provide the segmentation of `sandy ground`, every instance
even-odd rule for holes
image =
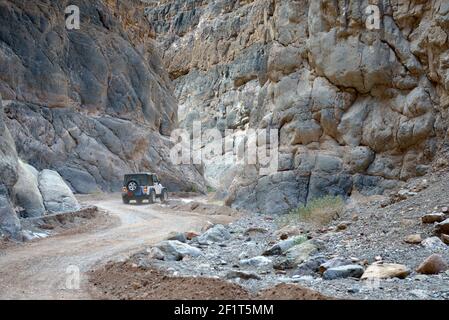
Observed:
[[[192,230],[200,230],[208,221],[220,223],[230,222],[233,218],[226,216],[208,216],[192,212],[173,211],[157,204],[153,205],[123,205],[120,196],[116,195],[98,195],[80,198],[80,202],[84,205],[94,205],[101,209],[106,210],[116,222],[105,229],[102,225],[82,233],[70,233],[31,242],[21,245],[10,247],[0,251],[0,299],[91,299],[94,294],[90,292],[87,276],[87,272],[96,266],[109,261],[121,261],[145,247],[163,240],[172,231],[182,232]],[[77,267],[80,271],[80,289],[69,288],[76,282],[76,273]]]

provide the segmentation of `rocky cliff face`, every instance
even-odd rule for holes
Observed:
[[[449,4],[445,0],[379,0],[380,28],[371,30],[365,25],[373,12],[365,10],[373,1],[337,0],[256,0],[252,1],[226,0],[165,0],[147,4],[146,14],[157,35],[164,62],[175,85],[175,93],[180,102],[179,119],[187,129],[195,119],[201,120],[205,128],[236,129],[244,132],[249,128],[270,128],[279,130],[280,152],[278,173],[260,177],[257,166],[224,165],[218,161],[205,167],[205,176],[209,184],[221,188],[227,196],[229,204],[258,211],[282,212],[323,194],[348,195],[356,191],[367,194],[380,193],[411,177],[425,174],[446,133],[449,81]]]
[[[20,240],[21,236],[18,210],[25,217],[35,217],[48,213],[74,211],[80,208],[71,190],[81,193],[90,193],[98,191],[119,191],[125,173],[140,171],[156,171],[170,190],[204,190],[205,186],[201,175],[194,166],[175,166],[170,163],[169,154],[172,144],[169,139],[170,132],[177,126],[177,103],[170,80],[155,49],[152,29],[145,17],[141,2],[136,0],[118,1],[107,0],[47,1],[6,0],[0,2],[0,95],[3,101],[0,105],[0,234]],[[68,5],[78,5],[81,14],[80,29],[67,30],[65,10]]]
[[[182,189],[203,188],[201,175],[192,167],[172,166],[168,158],[170,143],[167,137],[177,124],[177,104],[168,76],[154,48],[151,29],[143,14],[143,8],[140,1],[86,1],[38,1],[13,0],[0,2],[0,91],[4,100],[7,125],[15,141],[19,157],[40,170],[50,168],[59,172],[75,192],[88,193],[100,190],[119,190],[124,173],[138,171],[154,171],[159,173],[166,184],[173,190]],[[76,5],[80,8],[81,20],[79,31],[66,29],[64,9],[69,5]]]

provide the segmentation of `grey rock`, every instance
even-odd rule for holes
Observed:
[[[353,262],[349,259],[348,259],[341,257],[338,257],[331,259],[320,265],[319,268],[320,273],[324,273],[327,270],[331,268],[334,268],[347,265],[351,265],[352,263]]]
[[[223,242],[230,239],[231,235],[227,229],[227,228],[222,225],[218,224],[220,225],[216,225],[209,229],[201,235],[197,237],[197,239],[198,243],[202,244],[206,244],[218,242]]]
[[[264,252],[263,255],[267,256],[280,255],[285,253],[291,248],[302,243],[307,241],[307,237],[305,236],[295,236],[297,237],[290,238],[286,240],[281,241],[275,244]]]
[[[186,256],[197,257],[203,254],[200,249],[196,248],[185,243],[180,242],[176,240],[167,240],[159,243],[155,246],[164,254],[164,259],[168,261],[178,261],[182,260]]]
[[[431,237],[424,239],[421,243],[421,245],[430,250],[435,251],[443,251],[443,252],[448,250],[448,247],[440,238],[436,237]]]
[[[152,247],[148,249],[147,248],[148,257],[151,259],[162,260],[166,259],[165,258],[164,252],[160,249],[156,247]]]
[[[39,175],[39,189],[42,195],[44,203],[46,210],[53,213],[57,213],[77,211],[81,208],[78,202],[74,196],[72,192],[68,186],[57,172],[50,170],[44,169]]]
[[[300,264],[299,264],[295,271],[294,270],[295,275],[312,275],[318,272],[320,267],[326,260],[327,259],[322,256],[316,256],[318,257],[313,257],[304,262]]]
[[[180,242],[185,243],[187,242],[187,239],[184,233],[174,232],[171,232],[167,238],[167,240],[176,240]]]
[[[326,280],[331,280],[351,277],[355,278],[359,278],[363,275],[364,271],[363,267],[359,265],[347,265],[343,266],[340,266],[327,269],[323,274],[323,278]]]
[[[304,242],[300,244],[294,246],[287,250],[285,254],[287,262],[293,266],[296,266],[304,262],[324,248],[324,243],[319,240],[313,239]]]
[[[267,267],[272,266],[273,261],[270,259],[266,257],[262,256],[257,256],[259,257],[255,257],[247,259],[241,259],[239,263],[244,266],[250,266],[258,268],[263,267]]]

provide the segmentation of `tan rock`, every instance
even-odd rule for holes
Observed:
[[[368,267],[360,279],[384,279],[393,278],[397,277],[402,279],[407,277],[410,273],[410,271],[405,265],[390,263],[386,263],[382,264],[378,263],[374,263]]]
[[[441,234],[441,239],[445,244],[449,245],[449,235],[443,234]]]
[[[191,240],[196,237],[199,236],[199,233],[198,233],[194,231],[187,231],[189,232],[185,232],[185,236],[187,240]]]
[[[433,254],[421,263],[419,267],[415,270],[419,273],[424,274],[437,274],[445,271],[449,268],[447,263],[441,255],[437,254]]]
[[[438,234],[449,234],[449,219],[447,219],[439,223],[435,226],[435,233]]]
[[[296,226],[285,226],[280,229],[275,233],[276,237],[280,237],[279,238],[284,240],[288,238],[300,235],[303,233],[303,230],[300,228]]]
[[[422,242],[422,238],[420,234],[414,234],[413,235],[409,235],[403,240],[407,243],[412,244],[420,244]]]
[[[430,213],[432,214],[427,214],[421,217],[423,223],[429,224],[437,222],[441,222],[444,221],[445,217],[446,216],[442,213]]]

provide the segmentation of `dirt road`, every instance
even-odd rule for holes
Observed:
[[[81,201],[85,204],[94,205],[109,212],[112,217],[118,218],[116,223],[107,228],[95,228],[85,233],[79,233],[56,236],[13,247],[0,251],[0,299],[87,299],[91,298],[88,288],[86,272],[97,265],[106,261],[123,259],[140,249],[164,239],[171,231],[178,231],[199,230],[208,221],[214,220],[214,217],[185,212],[170,212],[162,209],[157,205],[123,205],[117,196],[112,199],[85,199]],[[78,267],[80,271],[80,289],[68,289],[66,284],[73,285]]]

